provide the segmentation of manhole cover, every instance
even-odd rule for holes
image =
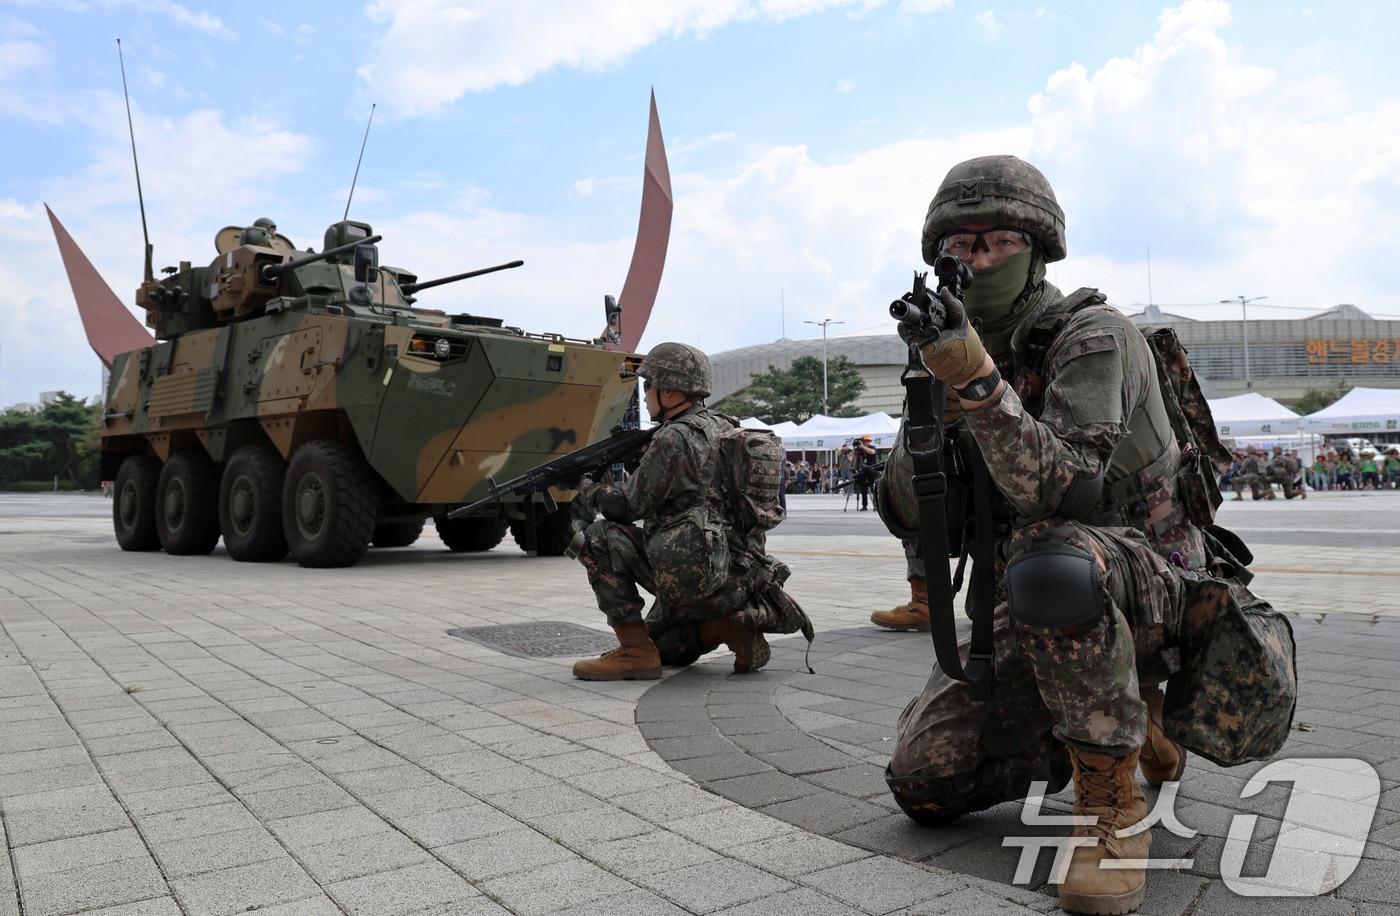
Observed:
[[[612,635],[571,623],[555,621],[542,621],[469,628],[457,628],[447,631],[448,635],[475,642],[509,655],[521,657],[555,657],[596,655],[617,646],[616,638]]]

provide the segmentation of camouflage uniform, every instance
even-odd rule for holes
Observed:
[[[1071,762],[1062,745],[1078,753],[1135,761],[1148,733],[1149,707],[1162,682],[1180,666],[1180,633],[1201,602],[1217,557],[1187,513],[1177,477],[1184,460],[1169,418],[1154,355],[1137,327],[1090,289],[1065,297],[1034,270],[1008,321],[980,332],[1006,384],[998,398],[962,414],[949,437],[979,451],[1005,504],[992,529],[996,532],[995,692],[989,701],[974,700],[969,687],[936,667],[923,691],[904,709],[886,776],[892,792],[907,814],[924,823],[943,823],[964,813],[1025,797],[1032,781],[1047,780],[1053,793],[1068,784]],[[912,466],[901,437],[887,464],[879,495],[880,515],[904,542],[910,577],[923,577]],[[980,194],[1026,178],[1014,169],[1034,169],[1010,156],[956,166],[944,185],[976,204]],[[993,213],[968,212],[964,223],[1037,227],[1036,244],[1053,261],[1063,256],[1063,225],[998,202],[1003,208]],[[1045,327],[1057,328],[1038,361],[1028,359],[1030,341]],[[1274,696],[1233,696],[1230,700],[1255,713],[1270,706]],[[925,229],[925,260],[932,262],[937,239],[930,239],[941,197],[935,199]],[[1258,601],[1233,582],[1229,592],[1241,601]],[[990,177],[961,176],[970,168],[991,171]],[[994,174],[999,167],[1013,169],[1010,179]]]
[[[709,539],[723,538],[727,549],[699,552],[674,534],[696,512],[704,498],[715,457],[717,436],[735,425],[730,418],[697,405],[665,423],[651,441],[635,473],[620,485],[606,484],[588,492],[588,500],[606,515],[586,528],[580,555],[600,608],[613,625],[638,617],[645,604],[638,587],[658,596],[645,622],[666,664],[685,664],[712,648],[699,639],[696,621],[718,618],[746,608],[750,588],[771,566],[764,554],[765,534],[760,531],[742,537],[720,519],[703,520]],[[641,519],[642,528],[630,523]]]
[[[1232,478],[1232,487],[1235,493],[1241,494],[1247,485],[1254,500],[1267,499],[1273,498],[1270,482],[1271,478],[1267,476],[1262,458],[1258,454],[1251,452],[1241,464],[1239,472]]]
[[[737,508],[716,497],[716,475],[721,469],[720,436],[738,426],[736,420],[695,403],[709,394],[712,368],[703,353],[686,345],[666,342],[652,349],[637,371],[651,387],[686,393],[692,403],[664,421],[652,438],[634,473],[621,484],[599,484],[585,480],[578,489],[578,508],[595,519],[583,531],[578,553],[601,609],[620,636],[639,627],[643,588],[657,596],[644,624],[651,645],[633,647],[658,653],[661,664],[686,665],[723,642],[736,652],[735,670],[741,672],[761,667],[769,658],[762,632],[811,631],[804,613],[781,588],[790,571],[765,553],[766,535],[762,528],[746,527],[734,516]],[[585,673],[598,671],[583,662]]]
[[[1276,449],[1273,457],[1268,464],[1266,471],[1267,480],[1270,484],[1278,483],[1283,490],[1286,499],[1292,499],[1299,495],[1300,491],[1296,484],[1300,466],[1296,459],[1290,457],[1280,449]]]

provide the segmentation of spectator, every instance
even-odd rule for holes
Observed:
[[[1369,486],[1372,490],[1381,488],[1378,464],[1375,459],[1375,453],[1368,449],[1361,452],[1361,459],[1357,467],[1359,475],[1359,483],[1358,488],[1364,489]]]
[[[1311,484],[1315,490],[1323,491],[1329,489],[1329,475],[1327,458],[1325,453],[1319,451],[1316,455],[1311,468],[1312,479]]]
[[[1337,455],[1336,470],[1337,490],[1350,490],[1355,488],[1352,479],[1353,466],[1350,460],[1350,452],[1344,449]]]

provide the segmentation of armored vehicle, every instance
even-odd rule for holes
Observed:
[[[607,328],[595,341],[524,331],[500,319],[417,308],[414,297],[427,288],[515,266],[518,262],[424,282],[405,269],[378,265],[378,237],[365,222],[345,219],[327,228],[321,251],[300,251],[267,219],[225,228],[215,238],[216,257],[206,266],[183,261],[153,277],[148,244],[146,278],[136,294],[153,339],[122,306],[54,216],[49,214],[90,341],[111,371],[101,434],[103,478],[114,479],[113,520],[117,543],[125,550],[207,555],[221,539],[235,561],[274,561],[290,555],[304,566],[332,567],[356,564],[369,547],[409,546],[431,518],[442,542],[452,551],[484,551],[497,546],[508,529],[527,552],[561,554],[569,539],[569,492],[553,491],[552,511],[518,496],[478,507],[468,516],[449,519],[446,513],[485,494],[493,477],[509,478],[608,434],[635,402],[635,349],[658,286],[670,224],[670,187],[653,99],[640,233],[620,305],[606,296]],[[638,322],[622,331],[620,314],[630,299]]]

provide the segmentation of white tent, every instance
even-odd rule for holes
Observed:
[[[1400,430],[1400,389],[1357,388],[1353,389],[1334,403],[1304,418],[1305,428],[1312,432],[1326,434],[1363,433],[1393,433]]]
[[[780,432],[786,450],[828,450],[835,449],[864,434],[870,434],[876,448],[888,448],[894,445],[899,425],[898,421],[882,411],[864,416],[844,418],[816,415],[790,431]]]
[[[756,417],[741,418],[739,422],[740,427],[744,429],[761,430],[769,430],[773,427]]]
[[[1261,394],[1252,392],[1237,396],[1208,401],[1219,436],[1235,438],[1297,433],[1301,428],[1302,418],[1278,402]]]
[[[798,424],[788,421],[783,421],[766,427],[780,437],[784,439],[791,434],[798,428]]]

